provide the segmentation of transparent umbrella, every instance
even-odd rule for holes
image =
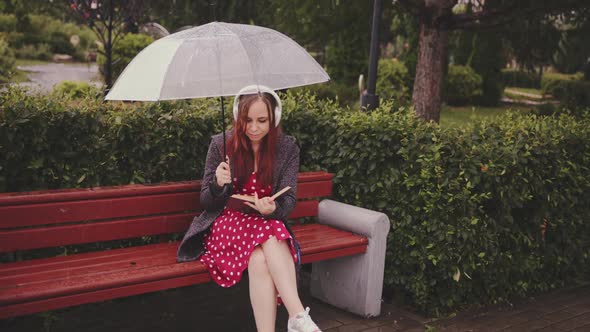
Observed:
[[[119,100],[152,101],[197,98],[201,97],[234,96],[242,87],[250,85],[263,85],[275,90],[326,82],[330,77],[308,52],[294,41],[280,32],[260,26],[214,22],[169,35],[154,42],[139,53],[124,70],[105,98],[107,100]],[[222,119],[224,109],[222,97]]]
[[[244,86],[257,84],[264,85],[276,90],[329,81],[329,76],[307,51],[290,38],[277,31],[259,26],[214,22],[169,35],[154,42],[137,55],[125,69],[106,97],[107,100],[134,100],[149,101],[224,96],[234,95]]]

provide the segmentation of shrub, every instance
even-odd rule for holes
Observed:
[[[18,30],[16,24],[14,29],[5,32],[7,40],[12,47],[19,50],[18,55],[19,57],[23,56],[34,59],[50,59],[51,55],[47,56],[46,47],[49,46],[51,52],[67,54],[74,56],[77,60],[84,60],[83,54],[90,48],[95,48],[94,43],[96,39],[91,29],[85,26],[80,26],[70,23],[65,23],[50,16],[42,15],[27,15],[30,24],[26,30]],[[71,35],[77,35],[81,38],[78,46],[73,46],[70,41]],[[7,26],[12,25],[10,15],[6,15],[5,21]],[[2,16],[0,16],[0,24],[2,24]]]
[[[536,112],[538,115],[547,116],[552,115],[556,113],[557,109],[554,104],[548,103],[544,103],[537,106]]]
[[[572,284],[588,276],[590,233],[590,166],[590,117],[573,117],[569,115],[542,117],[513,114],[487,122],[477,122],[470,126],[446,129],[417,119],[410,110],[385,102],[373,113],[347,109],[330,100],[320,100],[306,93],[289,93],[283,97],[283,125],[286,132],[295,136],[301,147],[301,171],[326,170],[334,173],[334,199],[386,213],[393,224],[388,239],[385,267],[384,292],[386,298],[402,300],[426,312],[440,314],[463,305],[497,303]],[[137,103],[103,103],[98,100],[68,101],[58,97],[26,95],[18,90],[8,89],[0,95],[0,191],[97,186],[197,179],[201,177],[210,136],[219,131],[219,105],[217,100],[201,99],[189,102]]]
[[[539,77],[536,73],[531,72],[527,72],[518,70],[504,69],[502,72],[502,81],[505,86],[527,88],[540,88],[541,84]]]
[[[403,63],[392,59],[384,59],[379,60],[376,87],[376,92],[382,101],[393,100],[398,103],[407,103],[410,98],[410,94],[409,90],[410,82],[408,71]]]
[[[549,92],[565,106],[574,108],[581,107],[590,107],[590,81],[560,81],[551,84]]]
[[[15,50],[15,55],[16,53],[17,58],[25,59],[48,60],[52,59],[52,54],[50,45],[43,43],[39,44],[31,45],[25,45],[20,48]]]
[[[95,99],[101,97],[102,93],[101,89],[94,86],[86,82],[73,81],[69,81],[65,80],[55,85],[53,89],[52,94],[59,98],[66,98],[73,99],[88,98]]]
[[[59,31],[55,31],[50,34],[47,41],[51,48],[53,53],[66,54],[72,55],[76,52],[74,46],[70,43],[69,38],[64,32]]]
[[[112,47],[113,59],[117,59],[117,62],[112,64],[112,73],[113,83],[117,79],[124,69],[138,53],[154,41],[152,37],[142,34],[127,34]],[[105,75],[106,58],[100,53],[97,60],[102,74]]]
[[[450,65],[448,70],[444,90],[444,94],[447,102],[452,105],[463,105],[471,102],[476,97],[482,95],[482,78],[471,67],[463,66]]]
[[[11,14],[0,14],[0,32],[6,32],[15,31],[16,29],[16,19],[15,15]]]
[[[555,86],[559,84],[564,81],[575,81],[584,79],[582,73],[571,74],[551,73],[546,73],[543,77],[541,81],[541,88],[544,94],[551,93]]]
[[[4,39],[0,39],[0,83],[4,83],[9,81],[11,77],[15,74],[16,69],[15,64],[15,58],[13,53],[8,44]]]
[[[309,93],[316,96],[319,99],[328,99],[336,102],[343,107],[348,106],[353,107],[360,101],[360,93],[357,86],[355,85],[341,83],[337,83],[331,80],[331,81],[325,83],[289,89],[291,91],[302,93]]]

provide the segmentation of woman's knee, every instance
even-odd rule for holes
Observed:
[[[268,269],[266,259],[262,250],[260,247],[256,247],[253,251],[250,257],[249,261],[248,268],[251,273],[268,273]]]

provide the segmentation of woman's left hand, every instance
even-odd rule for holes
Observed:
[[[261,214],[264,215],[268,215],[274,212],[276,208],[276,204],[272,198],[270,197],[264,197],[259,199],[257,194],[255,191],[255,200],[254,204],[253,204],[249,202],[245,202],[245,204],[256,210]]]

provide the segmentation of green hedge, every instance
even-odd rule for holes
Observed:
[[[411,98],[411,93],[409,89],[411,82],[407,69],[404,63],[393,59],[380,59],[378,65],[378,72],[376,86],[376,92],[379,96],[381,101],[392,101],[403,104],[408,103]]]
[[[504,85],[510,87],[533,88],[541,88],[541,81],[538,74],[531,72],[527,72],[516,70],[506,69],[502,69],[502,81]]]
[[[219,113],[213,107],[213,100],[194,104],[187,102],[168,103],[104,104],[97,100],[70,101],[61,97],[27,96],[23,91],[12,89],[0,95],[0,153],[3,157],[0,166],[0,191],[21,191],[45,188],[86,187],[94,186],[196,179],[202,176],[202,158],[207,150],[207,141],[214,132],[220,131]]]
[[[15,58],[12,50],[9,46],[7,42],[2,38],[0,38],[0,83],[4,83],[9,82],[10,78],[16,73]]]
[[[92,85],[87,82],[83,81],[72,81],[66,80],[58,83],[54,85],[52,93],[55,97],[60,98],[78,99],[89,98],[94,99],[99,98],[103,96],[102,90],[98,87]]]
[[[584,77],[582,73],[570,74],[550,73],[546,73],[543,77],[541,81],[541,90],[545,93],[551,93],[551,91],[554,87],[562,82],[569,81],[581,81]]]
[[[426,312],[439,314],[462,305],[504,302],[514,298],[569,285],[589,276],[590,210],[590,116],[573,118],[565,114],[555,117],[511,115],[489,122],[447,129],[416,119],[410,110],[385,103],[379,110],[369,113],[343,109],[336,103],[304,94],[289,94],[284,99],[284,125],[286,132],[296,136],[301,146],[301,170],[326,170],[334,173],[334,195],[337,200],[387,213],[392,223],[387,249],[384,291],[386,298],[409,303]],[[196,179],[200,178],[210,135],[219,131],[218,100],[198,100],[193,102],[120,104],[85,101],[71,102],[43,97],[29,97],[13,89],[0,95],[0,190],[7,191]],[[546,230],[543,237],[541,227],[545,222]]]
[[[590,81],[561,81],[553,84],[548,92],[561,102],[562,105],[575,108],[584,107],[590,107]]]
[[[444,96],[448,104],[453,105],[464,105],[469,103],[482,94],[482,77],[478,74],[469,66],[449,65],[448,72],[444,88]]]
[[[0,14],[0,35],[4,37],[15,50],[15,52],[19,58],[23,58],[47,60],[51,58],[52,53],[63,53],[71,55],[77,60],[81,61],[85,61],[85,52],[96,48],[95,42],[96,38],[93,31],[88,27],[84,25],[78,25],[71,23],[66,23],[50,16],[42,15],[23,15],[19,21],[14,14]],[[71,44],[70,38],[75,35],[79,37],[79,43],[75,46]]]

